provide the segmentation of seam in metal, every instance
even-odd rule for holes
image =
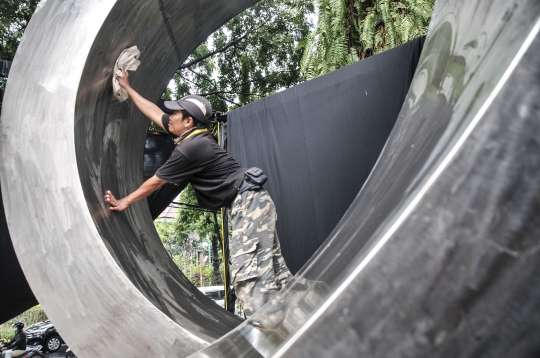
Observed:
[[[170,25],[170,22],[165,12],[165,7],[163,3],[163,0],[158,0],[159,7],[160,13],[163,19],[164,24],[169,38],[172,43],[176,53],[179,61],[181,61],[181,57],[178,45],[174,37],[172,29]]]

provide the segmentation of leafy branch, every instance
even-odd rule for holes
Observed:
[[[222,53],[226,51],[231,47],[234,46],[239,43],[243,40],[248,36],[248,32],[241,37],[235,40],[230,42],[226,45],[220,48],[194,60],[184,64],[180,66],[178,70],[176,71],[180,71],[184,69],[189,68],[194,65],[203,61],[206,59],[211,57],[217,54]]]
[[[260,30],[269,19],[265,19],[267,20],[263,20],[261,25],[257,27],[253,27],[247,30],[243,35],[236,39],[223,46],[222,47],[189,62],[181,65],[177,71],[181,71],[183,69],[189,68],[194,65],[203,61],[208,58],[212,57],[218,54],[226,52],[229,48],[238,44],[248,37],[248,35],[256,31]]]
[[[215,86],[213,87],[217,87],[214,81],[208,77],[189,68],[188,70],[195,74],[197,76],[202,78],[206,81],[209,82]],[[222,93],[216,93],[215,95],[226,101],[235,105],[239,107],[241,107],[241,104],[236,103],[223,96],[222,97]],[[191,81],[190,81],[190,82],[194,83]],[[217,89],[216,92],[218,92]]]

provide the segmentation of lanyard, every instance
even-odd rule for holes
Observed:
[[[209,131],[205,128],[203,129],[198,129],[194,131],[181,140],[177,143],[175,144],[177,145],[181,144],[181,143],[189,138],[201,133]]]

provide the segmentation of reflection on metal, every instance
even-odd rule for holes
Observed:
[[[411,90],[387,145],[364,188],[325,245],[274,303],[256,314],[252,319],[266,329],[270,343],[278,332],[287,338],[272,349],[254,350],[244,356],[301,357],[360,356],[381,357],[527,356],[537,354],[540,342],[532,332],[539,328],[540,289],[534,272],[538,269],[537,239],[540,225],[537,215],[539,196],[539,110],[540,93],[538,89],[540,53],[539,21],[540,4],[532,1],[507,2],[499,1],[468,3],[439,1]],[[290,304],[299,291],[296,287],[304,278],[328,285],[327,294],[313,307]],[[231,356],[236,335],[247,336],[248,323],[192,357]],[[286,319],[272,319],[269,312],[298,307],[293,329]],[[508,317],[519,317],[520,327],[503,325]],[[260,335],[252,346],[260,346]]]
[[[187,57],[212,31],[257,0],[213,1],[100,0],[82,1],[41,1],[26,31],[10,73],[2,116],[2,190],[10,231],[18,257],[34,293],[66,341],[81,357],[116,356],[186,356],[206,346],[241,323],[240,319],[224,311],[207,299],[180,273],[162,246],[153,228],[146,203],[141,203],[127,213],[112,215],[105,207],[102,197],[105,188],[124,194],[133,189],[142,181],[143,147],[148,123],[127,103],[120,103],[112,97],[110,80],[115,59],[123,49],[136,44],[141,50],[141,67],[132,76],[132,82],[148,99],[157,100],[182,59]]]
[[[418,69],[398,121],[368,182],[329,239],[284,291],[248,321],[234,329],[241,322],[200,299],[200,295],[173,266],[153,230],[144,202],[125,213],[111,216],[100,197],[106,188],[124,194],[136,187],[140,180],[146,120],[128,103],[116,103],[109,82],[113,61],[122,49],[135,44],[145,49],[141,56],[143,68],[131,77],[135,87],[152,100],[156,100],[181,60],[224,21],[256,1],[129,1],[98,0],[74,3],[67,1],[43,2],[31,22],[11,70],[2,118],[1,159],[2,192],[15,249],[34,292],[63,336],[81,357],[135,355],[214,357],[376,357],[535,356],[539,353],[540,305],[539,252],[540,152],[540,88],[540,4],[536,0],[438,1]],[[22,152],[18,146],[26,137],[32,145]]]

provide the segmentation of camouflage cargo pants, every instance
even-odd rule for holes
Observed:
[[[233,230],[230,244],[232,264],[231,276],[237,296],[242,302],[246,317],[251,316],[267,302],[284,286],[289,282],[292,276],[283,258],[276,230],[276,224],[277,216],[274,204],[269,194],[264,190],[258,191],[247,191],[237,195],[231,206],[230,215]]]

